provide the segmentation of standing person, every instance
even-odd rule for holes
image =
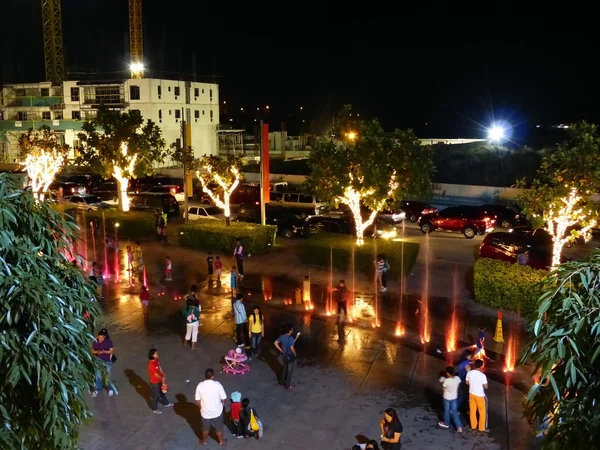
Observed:
[[[217,279],[218,280],[220,281],[222,273],[222,267],[223,267],[222,263],[220,259],[220,256],[216,256],[216,259],[214,264],[216,273]]]
[[[478,334],[478,338],[476,343],[476,347],[477,349],[474,355],[475,360],[476,359],[482,359],[482,360],[486,357],[485,354],[484,348],[485,338],[485,328],[484,326],[480,326]]]
[[[186,301],[191,300],[193,305],[199,307],[200,305],[199,300],[197,296],[197,284],[196,286],[195,284],[190,286],[190,290],[186,297]]]
[[[243,303],[243,295],[239,292],[236,297],[236,300],[233,305],[235,323],[236,325],[236,338],[238,347],[244,347],[247,333],[247,316],[245,307]]]
[[[164,211],[161,215],[162,219],[162,225],[163,223],[162,230],[162,237],[165,243],[167,243],[167,226],[168,216]]]
[[[233,266],[231,270],[230,283],[231,293],[232,299],[236,297],[237,291],[237,275],[236,266]]]
[[[390,267],[385,254],[381,254],[381,259],[383,262],[383,264],[381,276],[381,292],[387,292],[388,270],[389,272]]]
[[[264,335],[264,318],[260,308],[257,304],[253,309],[253,313],[249,317],[249,321],[250,329],[249,333],[251,349],[249,353],[249,359],[250,361],[253,354],[259,358],[260,348],[260,342]]]
[[[102,328],[98,333],[96,341],[92,343],[92,352],[102,363],[105,370],[96,372],[95,379],[95,389],[92,394],[92,397],[96,397],[99,392],[103,390],[103,381],[104,371],[106,372],[108,393],[112,397],[117,391],[111,379],[112,369],[112,359],[114,352],[114,345],[110,338],[106,328]]]
[[[381,437],[381,448],[385,450],[401,450],[401,435],[403,431],[403,427],[394,408],[387,408],[384,413],[384,418],[380,421],[380,425],[382,434]]]
[[[473,369],[468,372],[466,376],[466,382],[469,387],[469,404],[471,429],[476,430],[478,426],[480,432],[488,432],[487,415],[487,398],[485,395],[485,391],[488,387],[487,376],[480,371],[483,366],[483,360],[476,360],[473,365]],[[479,412],[479,422],[477,416],[477,412]]]
[[[348,300],[349,294],[347,287],[344,280],[340,280],[338,284],[334,289],[337,293],[337,315],[339,316],[342,310],[343,310],[346,318],[348,316],[347,307]]]
[[[297,355],[295,347],[295,343],[301,333],[298,333],[295,338],[292,335],[294,330],[292,325],[287,325],[283,327],[283,332],[274,344],[277,349],[283,356],[283,367],[280,375],[279,384],[284,386],[288,390],[294,389],[296,387],[291,384],[295,362]]]
[[[458,371],[458,375],[461,380],[459,387],[458,408],[466,413],[468,410],[469,388],[466,383],[466,379],[467,373],[471,370],[471,366],[473,358],[473,350],[468,350],[463,361],[459,364]]]
[[[163,390],[163,385],[166,386],[166,378],[162,370],[159,360],[159,354],[157,349],[153,348],[149,350],[148,357],[149,361],[148,368],[152,393],[151,406],[153,413],[158,414],[163,414],[158,408],[158,404],[159,400],[166,408],[174,405],[169,402]]]
[[[155,217],[155,226],[156,234],[155,238],[156,242],[160,242],[162,239],[164,223],[164,219],[162,217],[159,210],[156,210]]]
[[[451,414],[457,428],[457,432],[462,433],[462,424],[459,417],[458,410],[458,390],[461,383],[461,380],[459,376],[455,375],[454,367],[448,366],[439,381],[442,385],[443,389],[444,415],[444,421],[437,424],[443,428],[449,428],[450,424],[450,416]]]
[[[165,274],[165,280],[168,281],[172,281],[172,262],[169,256],[168,256],[166,257],[165,258],[166,265]]]
[[[89,280],[95,283],[97,287],[98,281],[98,276],[99,272],[97,267],[97,263],[95,262],[93,262],[90,268],[89,273]]]
[[[209,252],[208,255],[206,262],[207,260],[207,264],[208,274],[210,278],[213,274],[214,269],[213,267],[213,263],[214,259],[212,255],[212,252]]]
[[[310,293],[311,287],[311,282],[309,276],[305,276],[303,282],[303,290],[302,288],[303,301],[307,310],[310,306],[311,302],[311,297]]]
[[[244,438],[244,431],[240,419],[240,412],[242,408],[241,399],[241,393],[235,390],[231,395],[231,401],[230,410],[232,423],[233,433],[237,438]]]
[[[149,321],[149,314],[148,310],[149,304],[150,294],[146,286],[142,286],[140,294],[140,300],[142,305],[142,309],[143,313],[144,323],[148,323]]]
[[[186,301],[185,315],[186,321],[186,333],[184,341],[184,346],[187,346],[187,342],[191,340],[191,350],[195,350],[196,343],[197,343],[199,323],[200,311],[200,306],[195,305],[192,299],[188,298]]]
[[[244,275],[243,259],[244,257],[244,249],[239,239],[236,239],[236,244],[234,250],[233,255],[236,260],[236,262],[240,278],[241,279],[243,279]]]
[[[253,435],[257,439],[259,439],[259,430],[253,430],[251,426],[251,421],[252,415],[258,421],[259,417],[256,411],[248,405],[250,402],[248,398],[244,398],[241,403],[240,419],[242,428],[244,433],[244,437],[247,438]]]
[[[200,443],[206,445],[211,425],[215,430],[219,444],[222,447],[227,442],[223,437],[223,408],[227,397],[224,389],[220,382],[214,380],[214,370],[209,368],[205,372],[205,380],[198,384],[195,393],[195,399],[200,409],[202,420],[202,437]]]
[[[382,284],[383,270],[385,265],[385,261],[382,258],[382,254],[378,254],[374,262],[375,267],[376,289],[381,291],[383,287]]]

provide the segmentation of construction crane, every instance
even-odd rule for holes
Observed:
[[[62,32],[61,9],[61,0],[41,0],[42,10],[43,36],[46,80],[51,82],[56,85],[60,84],[64,81],[65,75]]]
[[[144,69],[143,58],[143,43],[142,20],[142,0],[129,0],[129,27],[130,49],[130,62],[131,78],[142,78]]]

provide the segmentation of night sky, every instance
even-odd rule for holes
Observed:
[[[401,7],[400,3],[346,2],[222,2],[145,0],[143,7],[145,56],[148,76],[191,79],[195,70],[197,80],[218,81],[222,99],[228,102],[223,119],[232,117],[239,123],[253,122],[253,117],[239,117],[240,106],[249,111],[269,104],[271,124],[286,120],[291,128],[303,119],[327,121],[343,103],[352,103],[362,116],[378,116],[386,129],[414,127],[421,136],[479,137],[494,118],[528,127],[587,119],[600,123],[598,49],[595,27],[583,10],[572,18],[567,3],[551,13],[546,9],[531,10],[496,4],[477,10],[447,6]],[[126,0],[63,0],[63,33],[69,79],[101,79],[126,77],[128,60],[128,9]],[[2,0],[0,78],[1,82],[38,81],[44,78],[40,0]]]

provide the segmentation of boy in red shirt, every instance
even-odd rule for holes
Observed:
[[[148,367],[152,392],[151,408],[154,414],[162,414],[162,411],[158,410],[158,404],[159,400],[165,407],[173,406],[173,404],[169,402],[162,388],[164,384],[166,387],[166,378],[162,370],[158,357],[158,350],[153,348],[149,351],[148,356],[149,360]]]
[[[241,402],[241,393],[235,390],[231,395],[231,417],[233,424],[233,434],[238,438],[244,438],[244,430],[242,429],[242,425],[240,421],[240,412],[242,407]]]
[[[216,271],[217,279],[220,280],[222,272],[222,269],[223,265],[220,259],[220,256],[216,256],[215,267]]]

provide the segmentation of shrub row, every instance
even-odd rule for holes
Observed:
[[[497,308],[513,311],[524,317],[531,317],[537,312],[539,293],[538,284],[548,276],[549,272],[503,261],[486,258],[481,258],[476,261],[474,269],[474,281],[475,301]]]
[[[180,245],[191,248],[201,250],[220,251],[228,253],[232,253],[235,246],[236,239],[240,239],[244,248],[245,253],[257,254],[267,252],[275,242],[276,227],[270,225],[264,226],[255,224],[239,222],[231,222],[231,226],[226,226],[225,222],[219,220],[201,219],[180,226],[178,236]]]
[[[296,247],[297,254],[302,263],[329,268],[331,258],[333,263],[333,268],[340,271],[350,271],[352,263],[352,252],[354,248],[354,263],[356,272],[369,276],[374,276],[375,269],[374,262],[377,254],[385,253],[390,266],[389,277],[399,279],[401,272],[401,267],[403,267],[405,275],[409,273],[415,263],[419,250],[419,244],[410,242],[404,242],[404,248],[402,252],[402,243],[388,240],[376,239],[367,239],[362,246],[356,246],[354,236],[329,233],[316,233],[309,238],[300,246]],[[402,265],[402,253],[405,259]]]
[[[99,225],[99,232],[102,233],[102,219],[103,213],[107,235],[113,237],[115,232],[115,226],[118,222],[118,236],[121,238],[128,238],[133,240],[143,238],[153,237],[155,234],[155,219],[154,214],[147,212],[131,211],[124,213],[115,209],[106,209],[84,213],[88,223],[96,218]],[[167,225],[167,230],[170,228]]]

